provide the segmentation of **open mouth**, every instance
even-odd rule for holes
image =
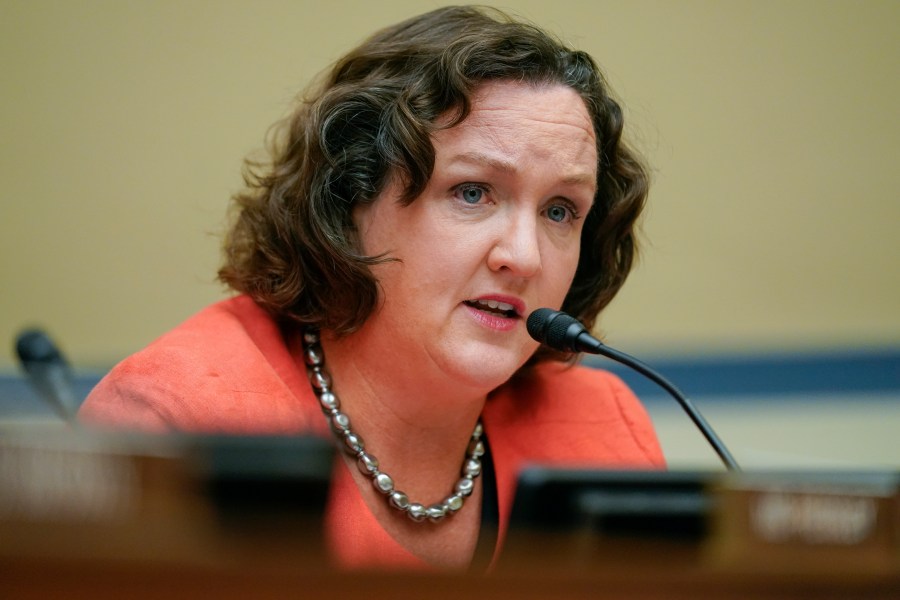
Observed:
[[[518,313],[513,305],[492,300],[468,300],[463,303],[475,309],[507,318],[519,318]]]

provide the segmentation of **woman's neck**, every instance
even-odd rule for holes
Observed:
[[[323,331],[322,341],[327,369],[332,377],[334,391],[341,401],[342,409],[350,418],[353,430],[364,439],[367,451],[377,457],[383,470],[391,475],[397,487],[405,492],[413,500],[424,504],[438,502],[448,495],[459,476],[466,449],[485,402],[488,390],[467,389],[450,380],[426,361],[413,361],[404,358],[397,348],[386,348],[362,333],[338,338]]]

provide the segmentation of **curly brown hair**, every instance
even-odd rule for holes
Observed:
[[[218,277],[231,288],[247,294],[280,320],[347,334],[361,326],[378,304],[378,285],[370,267],[389,258],[362,255],[351,213],[356,204],[373,202],[394,175],[404,184],[403,202],[410,204],[423,191],[433,172],[435,152],[431,140],[440,116],[451,115],[447,128],[462,122],[469,113],[472,94],[484,80],[512,80],[534,84],[562,84],[575,90],[585,103],[594,126],[598,153],[598,180],[595,201],[585,220],[578,268],[562,309],[592,327],[598,314],[622,287],[636,256],[635,223],[643,207],[648,189],[648,177],[639,157],[622,142],[623,115],[596,63],[586,53],[571,49],[538,27],[516,20],[495,9],[468,6],[442,8],[383,29],[338,61],[319,84],[310,89],[290,116],[274,127],[269,162],[247,162],[245,172],[246,189],[235,196],[236,219],[225,241],[225,260]],[[540,352],[534,360],[567,357]]]

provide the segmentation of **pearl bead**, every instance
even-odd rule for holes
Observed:
[[[373,482],[376,489],[383,494],[390,494],[394,489],[394,484],[392,478],[384,472],[378,472],[374,475]]]
[[[327,372],[325,372],[316,367],[312,372],[310,377],[311,383],[316,390],[321,391],[328,391],[331,386],[331,379]]]
[[[435,504],[427,507],[426,512],[427,518],[433,522],[436,522],[442,519],[446,516],[446,508],[441,504]]]
[[[482,457],[485,453],[485,447],[482,441],[473,439],[470,443],[468,449],[468,455],[474,458],[478,458]]]
[[[455,487],[455,491],[462,497],[467,497],[471,495],[474,489],[474,483],[472,479],[465,477],[458,481]]]
[[[332,425],[335,430],[342,433],[347,432],[350,428],[350,419],[345,413],[337,412],[332,415]]]
[[[423,521],[427,517],[427,513],[425,508],[422,504],[418,503],[411,503],[408,508],[407,511],[408,516],[414,521],[419,522]]]
[[[325,412],[329,412],[340,409],[340,403],[338,397],[331,392],[327,391],[322,393],[319,397],[319,402]]]
[[[395,508],[401,510],[407,510],[410,506],[410,502],[408,496],[404,493],[400,491],[395,491],[390,494],[389,499],[389,503]]]
[[[379,464],[377,458],[364,452],[360,452],[358,458],[357,464],[360,471],[365,475],[371,476],[377,472]]]
[[[323,356],[320,346],[314,345],[306,348],[305,356],[305,360],[308,365],[313,366],[320,366],[323,361]]]
[[[363,440],[356,434],[349,430],[344,433],[344,440],[346,447],[345,449],[352,454],[356,455],[365,450],[365,446]]]
[[[445,499],[443,504],[446,508],[448,512],[452,513],[457,511],[461,509],[464,502],[463,497],[457,494],[453,494]]]

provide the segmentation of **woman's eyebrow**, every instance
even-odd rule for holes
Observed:
[[[479,166],[487,166],[495,170],[505,173],[514,173],[518,170],[515,164],[502,158],[475,151],[465,152],[453,156],[447,161],[451,165],[459,163],[473,164]],[[596,186],[596,177],[594,174],[585,172],[575,172],[562,177],[561,182],[566,185],[582,185],[590,187]]]
[[[495,170],[507,173],[514,173],[517,169],[514,163],[495,156],[473,151],[474,152],[464,152],[454,156],[449,159],[449,164],[460,163],[466,163],[481,166],[486,165]]]

